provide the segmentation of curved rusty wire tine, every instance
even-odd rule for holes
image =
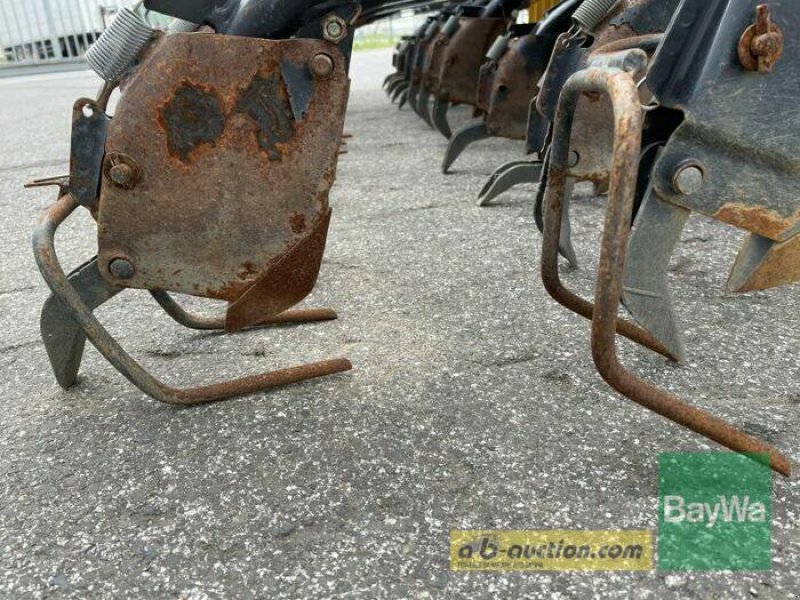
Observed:
[[[611,71],[599,69],[590,69],[574,75],[562,92],[557,119],[557,130],[554,134],[550,150],[551,157],[547,178],[547,189],[545,193],[544,222],[541,274],[546,289],[554,299],[567,308],[591,321],[594,314],[594,305],[566,288],[561,281],[558,266],[558,258],[561,239],[561,228],[568,177],[568,162],[571,132],[575,108],[583,88],[592,88],[598,85],[595,80],[604,81]],[[670,351],[648,332],[639,326],[626,320],[616,318],[617,333],[672,360],[677,360]],[[635,144],[640,144],[641,136],[634,131],[629,134],[627,139],[633,139]],[[621,71],[616,72],[624,77],[630,78]],[[564,96],[564,92],[570,92],[568,96]],[[598,285],[604,284],[598,280]]]
[[[622,280],[637,180],[642,130],[642,116],[638,91],[631,76],[619,70],[589,69],[573,76],[562,89],[553,141],[545,223],[546,251],[543,250],[542,269],[548,279],[547,288],[561,304],[580,307],[581,313],[592,312],[592,354],[597,369],[606,382],[616,390],[637,403],[734,451],[747,454],[758,461],[757,454],[769,455],[771,468],[787,477],[791,473],[790,461],[774,447],[745,433],[723,420],[691,406],[670,394],[637,377],[625,369],[619,361],[616,350],[617,333],[623,333],[618,313],[622,290]],[[605,93],[611,98],[615,117],[615,140],[608,207],[604,227],[594,306],[563,288],[558,279],[557,264],[558,236],[564,189],[567,177],[570,137],[575,110],[580,97],[584,92]]]
[[[103,356],[135,386],[158,401],[173,405],[188,406],[213,402],[245,395],[276,387],[349,370],[353,367],[347,359],[336,359],[274,371],[230,381],[187,389],[172,388],[155,379],[138,363],[130,357],[94,316],[69,282],[58,261],[54,240],[57,229],[79,205],[70,194],[64,194],[47,210],[33,233],[33,248],[38,267],[52,292],[62,300],[72,311],[72,316],[85,332],[88,338]]]
[[[181,307],[167,292],[150,290],[150,294],[167,314],[178,323],[190,329],[199,330],[225,330],[225,316],[206,317],[190,313]],[[333,320],[338,318],[337,313],[331,309],[302,309],[298,310],[287,311],[254,326],[249,329],[282,324],[303,323]]]

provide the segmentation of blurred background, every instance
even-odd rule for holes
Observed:
[[[0,0],[0,70],[41,65],[82,62],[84,53],[110,23],[119,10],[124,7],[133,8],[138,2],[134,0]],[[411,34],[428,15],[412,10],[408,10],[392,17],[358,30],[356,34],[355,50],[392,47],[402,36]],[[150,20],[166,24],[168,18],[150,12]]]

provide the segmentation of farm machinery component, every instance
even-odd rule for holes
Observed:
[[[485,115],[486,132],[491,136],[517,140],[526,140],[531,101],[536,97],[540,81],[547,69],[557,38],[569,29],[572,21],[571,17],[581,0],[569,0],[544,13],[541,21],[533,24],[512,26],[504,38],[500,38],[488,55],[482,67],[480,92],[483,97],[482,102],[486,106]],[[514,186],[525,183],[536,183],[541,179],[542,158],[536,151],[530,159],[513,161],[500,166],[490,177],[478,196],[478,206],[485,206],[495,198]]]
[[[479,114],[478,95],[480,79],[480,69],[487,53],[499,36],[505,32],[509,24],[509,15],[511,11],[503,9],[497,17],[486,8],[475,18],[464,14],[459,18],[458,28],[444,47],[438,79],[438,88],[434,94],[433,120],[440,132],[444,134],[451,132],[447,114],[450,106],[457,104],[475,107]],[[480,117],[451,133],[442,166],[442,172],[447,173],[450,167],[463,150],[470,144],[488,137],[484,119]]]
[[[59,186],[58,200],[45,214],[33,237],[37,263],[53,294],[42,311],[41,332],[58,381],[64,387],[74,385],[87,337],[113,366],[143,391],[162,402],[185,405],[209,402],[351,369],[349,360],[336,359],[191,389],[174,389],[159,381],[127,354],[96,318],[92,311],[127,288],[149,290],[161,307],[178,322],[190,328],[239,331],[256,326],[333,319],[333,310],[289,310],[311,292],[319,272],[331,215],[327,194],[334,180],[349,86],[348,65],[352,42],[352,23],[360,7],[350,2],[331,6],[298,5],[278,19],[267,2],[254,14],[252,2],[230,7],[240,10],[197,12],[203,3],[151,1],[147,6],[200,25],[212,25],[217,32],[165,33],[150,29],[142,16],[126,9],[94,47],[89,60],[106,82],[98,98],[77,100],[73,115],[70,176],[33,182]],[[86,208],[97,223],[98,255],[67,276],[58,262],[53,242],[57,229],[78,207]],[[228,302],[226,315],[211,320],[186,313],[171,296],[172,292]],[[112,91],[122,91],[112,118],[106,109]]]
[[[685,0],[669,4],[625,1],[594,33],[610,28],[629,28],[636,36],[602,42],[597,49],[585,48],[588,32],[578,24],[562,48],[574,48],[575,57],[561,62],[576,64],[558,89],[543,201],[542,278],[549,293],[562,305],[592,321],[592,354],[600,374],[616,390],[636,402],[735,451],[767,456],[772,469],[788,476],[790,461],[773,447],[633,375],[620,362],[615,348],[618,334],[680,362],[686,354],[666,281],[669,260],[690,212],[698,212],[750,232],[735,264],[728,284],[732,292],[763,289],[800,280],[800,186],[797,141],[785,129],[800,118],[796,103],[788,101],[800,71],[800,46],[781,34],[800,26],[800,10],[778,1],[766,6],[753,1],[713,0]],[[607,183],[609,191],[594,304],[569,291],[560,278],[558,264],[562,220],[571,180],[584,179]],[[622,302],[634,321],[617,317]],[[663,34],[658,34],[660,21],[668,23]],[[550,69],[558,66],[558,56],[554,56]]]

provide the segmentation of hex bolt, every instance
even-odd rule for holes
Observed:
[[[703,169],[698,165],[694,163],[689,163],[678,168],[673,177],[672,181],[672,185],[675,191],[684,195],[691,195],[697,193],[703,187],[705,178]]]
[[[337,44],[343,40],[347,35],[347,26],[343,19],[337,16],[331,16],[325,21],[323,29],[323,35],[326,40]]]
[[[313,56],[309,63],[310,70],[316,79],[328,79],[333,76],[335,69],[335,64],[331,56],[324,53],[320,53]]]
[[[109,264],[109,271],[114,278],[121,279],[129,279],[133,277],[135,273],[135,269],[132,263],[126,258],[114,258]]]
[[[121,187],[126,187],[130,185],[134,176],[134,171],[132,167],[125,163],[120,163],[111,167],[108,172],[110,178],[113,183]]]

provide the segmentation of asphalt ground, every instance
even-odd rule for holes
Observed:
[[[63,392],[52,377],[38,331],[38,312],[48,293],[30,254],[29,233],[40,212],[54,200],[52,189],[22,190],[25,180],[67,172],[70,107],[78,96],[95,93],[98,82],[87,71],[0,80],[0,204],[0,366],[3,374],[0,437],[0,597],[7,598],[637,598],[792,598],[800,594],[797,480],[775,479],[774,569],[758,573],[622,573],[466,574],[449,572],[450,529],[656,529],[658,453],[717,449],[714,445],[618,396],[595,373],[589,349],[588,323],[550,300],[539,279],[540,238],[532,217],[533,186],[517,188],[486,209],[474,206],[477,192],[496,165],[521,156],[521,145],[494,139],[469,149],[448,177],[438,172],[446,142],[409,111],[391,106],[379,86],[391,63],[388,51],[356,53],[346,130],[352,134],[331,198],[334,212],[328,248],[317,288],[305,305],[335,307],[339,321],[224,336],[183,330],[162,314],[146,293],[126,292],[97,313],[130,352],[170,384],[196,384],[346,354],[356,367],[349,373],[215,405],[179,411],[147,399],[89,347],[78,386]],[[714,221],[693,216],[671,266],[671,280],[691,359],[679,367],[626,342],[621,343],[622,360],[637,374],[775,444],[797,463],[800,422],[800,306],[797,286],[741,296],[727,294],[724,283],[744,234]],[[579,187],[572,219],[581,270],[564,269],[565,280],[588,297],[592,291],[604,202]],[[66,224],[58,240],[60,259],[70,269],[95,253],[94,226],[85,213]],[[202,312],[213,310],[206,301],[187,302]]]

